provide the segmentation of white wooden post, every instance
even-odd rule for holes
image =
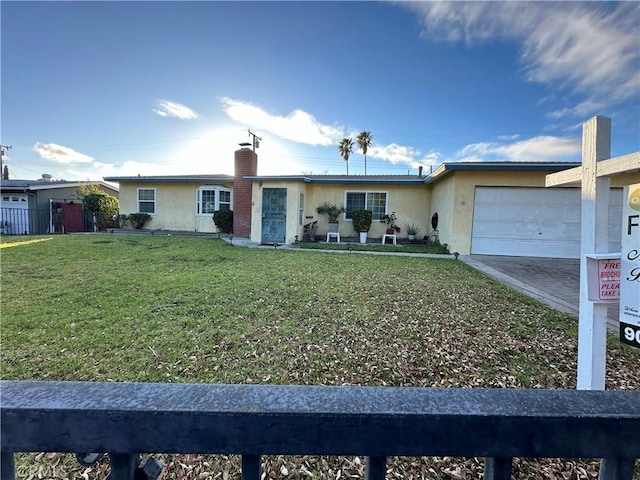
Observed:
[[[611,138],[611,118],[596,116],[583,123],[582,170],[581,256],[580,261],[580,290],[577,388],[587,390],[604,390],[605,383],[607,304],[591,302],[588,298],[588,283],[586,261],[586,255],[594,253],[607,253],[609,248],[608,229],[610,180],[608,176],[597,177],[598,161],[610,158]]]

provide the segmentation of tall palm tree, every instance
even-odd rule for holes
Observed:
[[[368,131],[364,131],[359,134],[357,138],[357,142],[359,149],[363,152],[365,160],[364,167],[364,174],[367,175],[367,158],[366,156],[368,149],[371,145],[372,139],[372,133]]]
[[[345,160],[347,167],[347,175],[349,175],[348,163],[349,157],[353,151],[354,141],[350,138],[344,138],[339,142],[338,150],[341,156]]]

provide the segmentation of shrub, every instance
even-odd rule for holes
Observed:
[[[131,226],[135,229],[140,229],[150,220],[151,216],[146,213],[133,213],[128,215],[127,219]]]
[[[229,210],[216,210],[213,215],[213,221],[218,229],[221,233],[230,234],[233,232],[233,211]]]
[[[85,210],[94,214],[97,220],[97,226],[98,230],[103,231],[109,228],[117,226],[117,222],[114,221],[114,217],[118,214],[119,208],[119,204],[118,199],[103,192],[94,192],[86,195],[83,200]]]
[[[353,227],[356,232],[368,232],[370,228],[372,221],[372,212],[369,210],[362,209],[352,211]]]

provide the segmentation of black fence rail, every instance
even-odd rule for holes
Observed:
[[[39,234],[50,233],[51,217],[50,210],[27,209],[13,208],[0,208],[0,233],[7,235]]]
[[[415,388],[115,383],[83,382],[26,382],[0,381],[0,439],[2,479],[14,479],[13,452],[107,452],[111,459],[110,480],[129,480],[140,477],[139,453],[242,454],[242,479],[260,479],[260,455],[366,455],[366,479],[384,480],[387,456],[439,456],[486,457],[484,479],[510,479],[512,457],[602,458],[600,480],[632,479],[635,459],[640,457],[640,392],[513,389],[443,389]]]
[[[64,226],[67,222],[66,216],[73,215],[77,217],[73,231],[80,231],[84,232],[97,231],[98,221],[95,214],[87,211],[77,212],[66,212],[61,209],[25,209],[4,207],[0,209],[0,234],[7,235],[32,235],[62,233],[68,233],[69,228]]]

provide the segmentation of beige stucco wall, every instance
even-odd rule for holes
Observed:
[[[273,181],[271,182],[254,182],[252,192],[251,240],[260,243],[262,240],[262,196],[264,188],[283,188],[287,190],[287,208],[285,234],[285,243],[294,243],[297,234],[299,239],[302,239],[303,226],[299,221],[300,194],[304,192],[306,204],[306,184],[301,182],[281,181]]]
[[[286,243],[295,242],[295,236],[302,240],[304,224],[318,220],[317,238],[323,238],[328,230],[328,217],[316,213],[316,208],[324,202],[334,203],[339,206],[344,206],[346,191],[376,191],[387,193],[388,212],[396,212],[397,222],[401,228],[400,237],[406,237],[404,226],[407,223],[415,223],[422,228],[420,236],[428,234],[430,227],[429,188],[422,185],[409,186],[381,185],[370,184],[362,185],[305,183],[301,182],[263,181],[261,187],[259,182],[254,183],[252,213],[252,230],[251,241],[261,242],[262,196],[262,188],[287,188],[287,196]],[[339,224],[339,232],[342,237],[356,237],[351,221],[341,217]],[[369,232],[369,238],[380,238],[385,229],[385,225],[375,219]],[[302,222],[300,222],[299,201],[300,193],[304,194],[304,209]]]
[[[429,189],[422,185],[378,185],[374,184],[352,185],[344,185],[308,184],[307,206],[305,210],[308,221],[318,220],[318,236],[325,236],[328,229],[328,220],[326,215],[320,215],[316,213],[316,208],[325,202],[334,203],[339,206],[345,205],[347,191],[352,192],[362,191],[377,192],[386,192],[388,204],[387,211],[396,213],[397,223],[401,230],[398,237],[406,237],[404,225],[408,223],[415,223],[421,227],[421,236],[428,233],[426,229],[430,222],[429,209]],[[354,237],[358,234],[353,230],[352,221],[341,218],[338,232],[344,237]],[[369,238],[380,238],[384,233],[386,225],[378,219],[374,219],[368,234]]]
[[[211,185],[207,183],[121,183],[120,188],[120,193],[119,197],[121,214],[137,213],[137,188],[156,188],[156,214],[152,216],[150,221],[145,225],[144,229],[156,229],[182,231],[218,232],[210,214],[204,215],[196,215],[196,209],[197,189],[202,186]],[[226,188],[233,188],[233,184],[218,184]]]
[[[453,211],[455,196],[455,178],[452,174],[431,185],[431,210],[429,218],[435,213],[438,213],[438,240],[443,244],[451,244],[454,226]]]

